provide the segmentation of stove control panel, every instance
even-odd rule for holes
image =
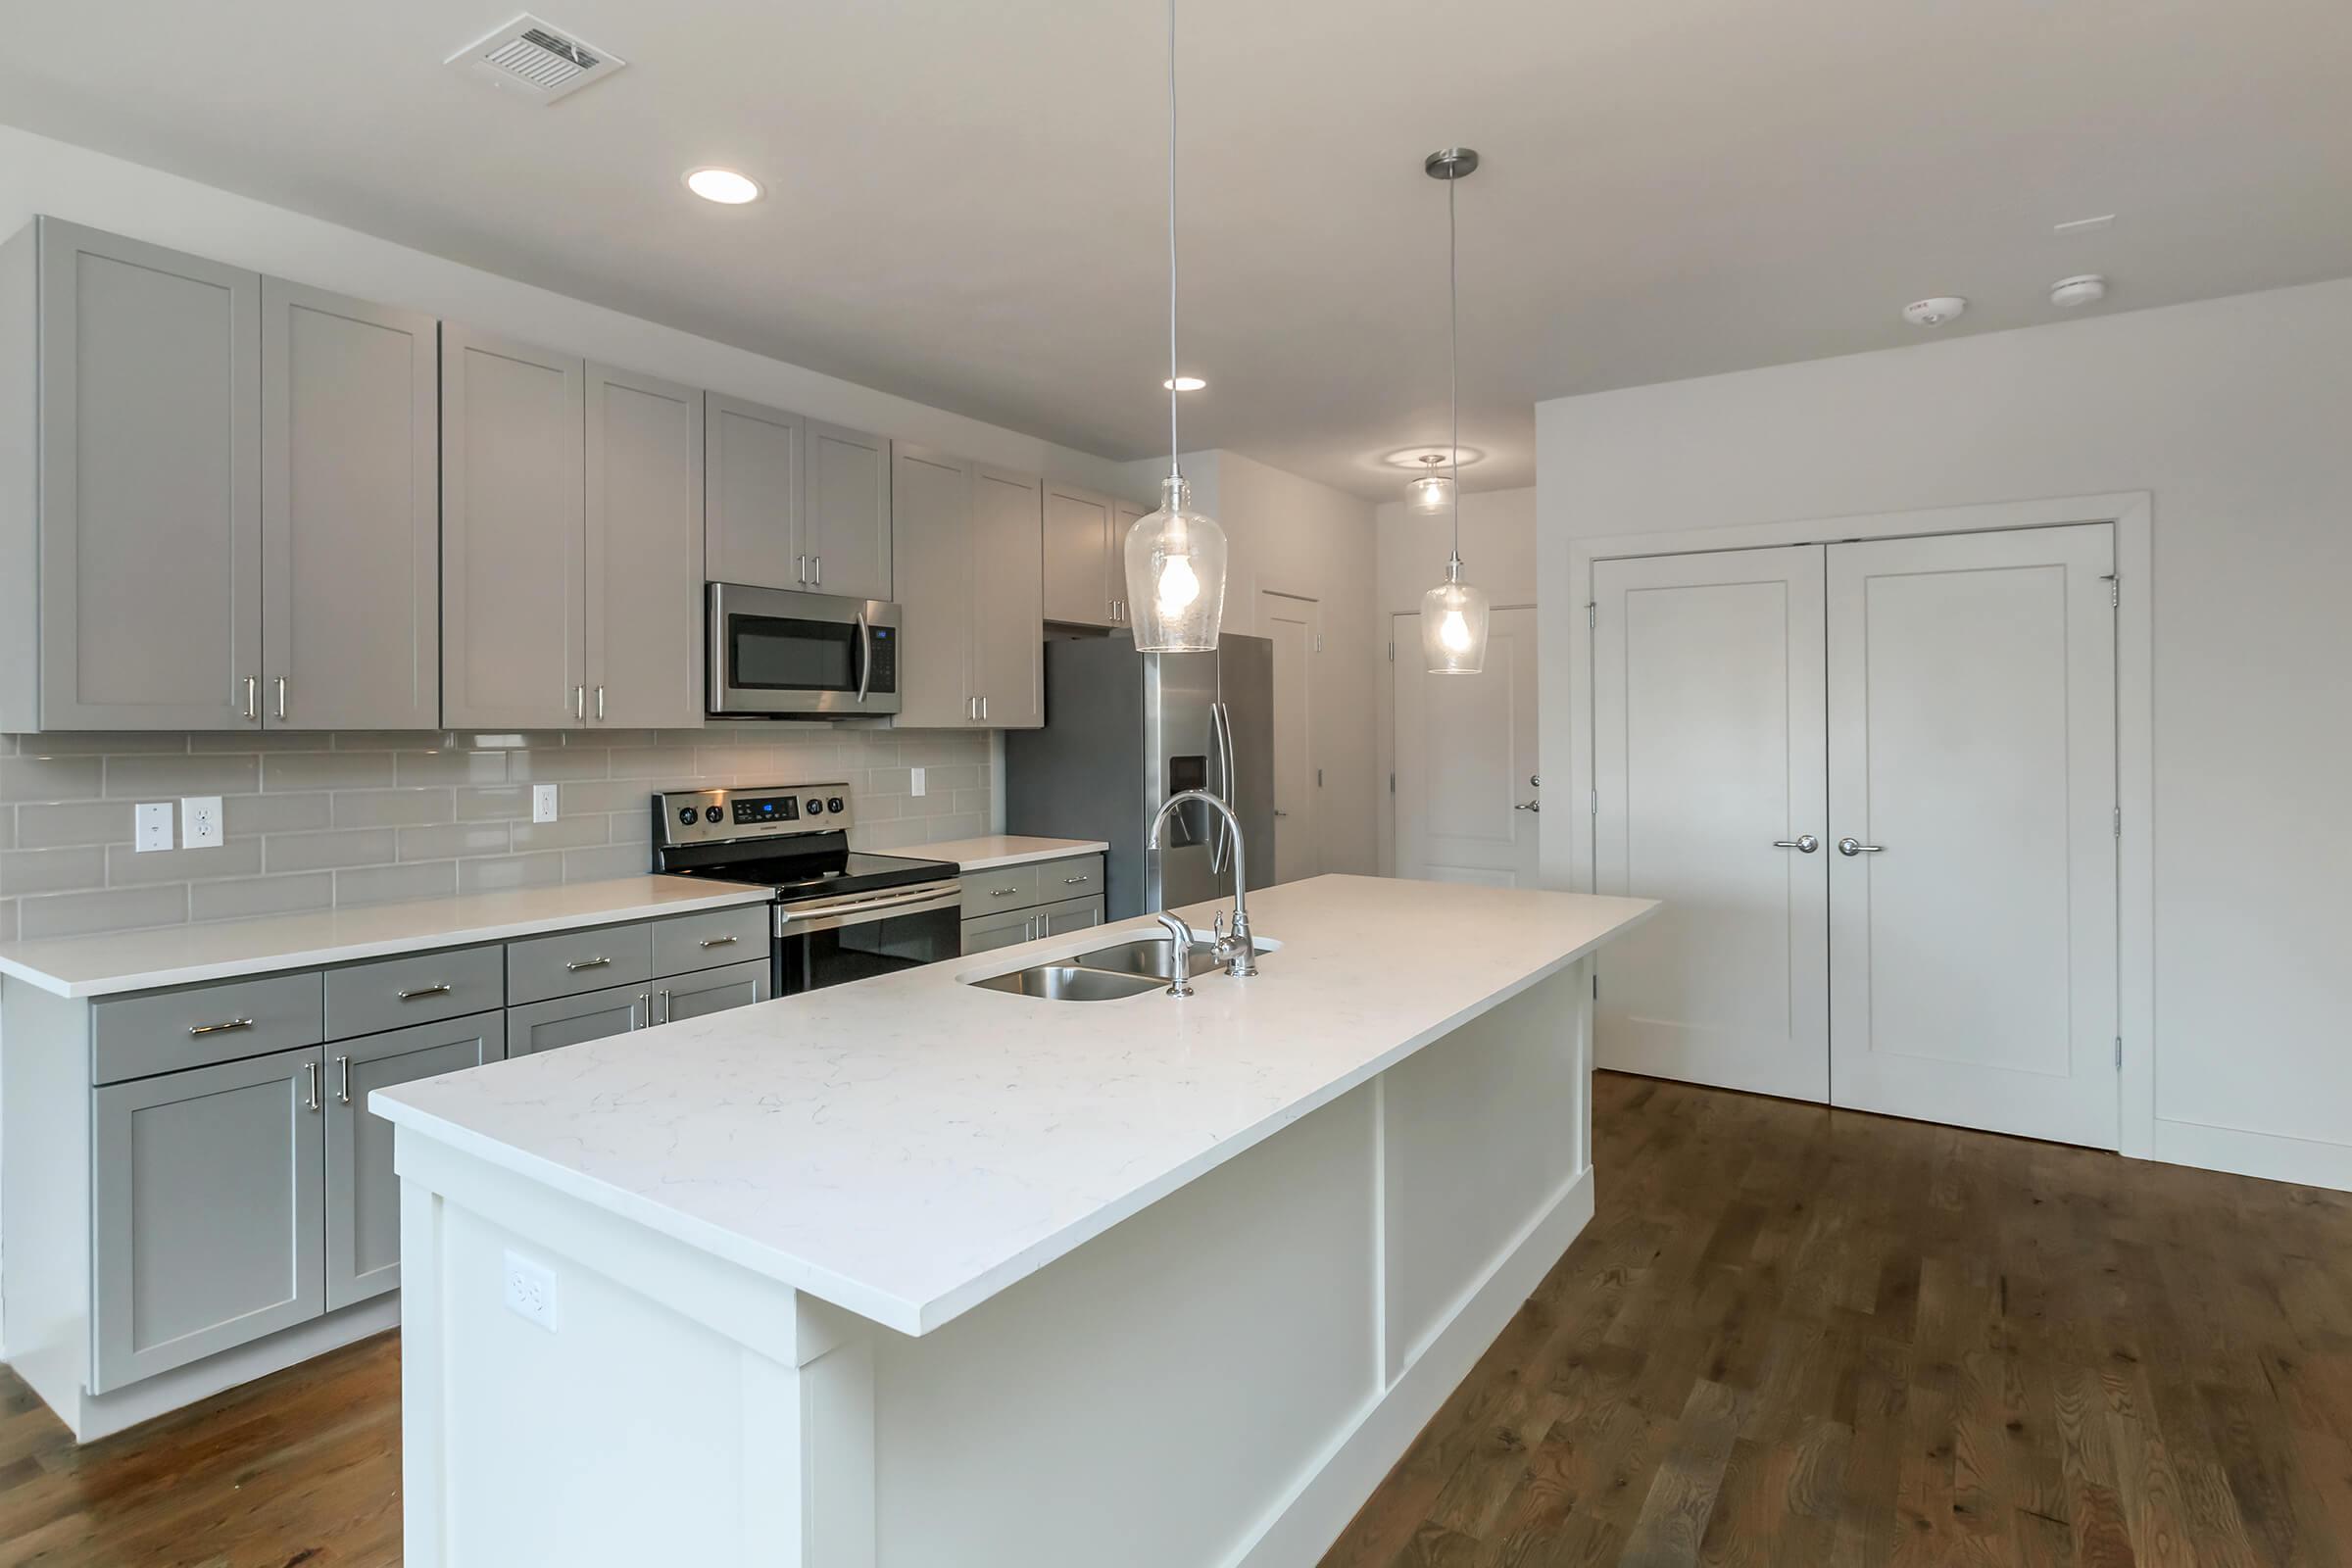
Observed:
[[[663,792],[652,798],[656,843],[665,847],[756,841],[801,833],[848,830],[852,819],[848,785],[834,782],[752,788]]]

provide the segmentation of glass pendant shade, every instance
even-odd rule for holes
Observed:
[[[1490,601],[1486,592],[1462,581],[1458,557],[1448,567],[1448,578],[1424,594],[1421,610],[1421,637],[1426,670],[1432,674],[1481,674],[1489,640]]]
[[[1190,484],[1174,473],[1164,481],[1161,509],[1139,519],[1129,529],[1124,550],[1127,608],[1138,649],[1144,652],[1203,652],[1216,650],[1225,596],[1227,545],[1224,530],[1214,519],[1192,508]]]
[[[1410,513],[1422,515],[1438,515],[1446,514],[1451,507],[1456,486],[1453,478],[1442,473],[1426,472],[1409,483],[1407,489],[1407,508]]]

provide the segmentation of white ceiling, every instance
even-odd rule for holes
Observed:
[[[1223,446],[1376,498],[1396,493],[1379,455],[1445,431],[1444,197],[1420,160],[1450,141],[1477,146],[1486,165],[1462,189],[1464,442],[1494,455],[1464,477],[1483,488],[1532,481],[1533,403],[1546,397],[1917,341],[1896,311],[1918,295],[1969,295],[1968,332],[2057,319],[2046,286],[2068,272],[2111,272],[2110,312],[2352,273],[2352,9],[2339,0],[1661,0],[1635,3],[1183,0],[1185,343],[1209,391],[1186,398],[1186,447]],[[370,7],[303,0],[139,0],[71,5],[15,0],[0,11],[0,119],[890,391],[1114,458],[1148,456],[1164,441],[1163,13],[1155,0],[542,0],[538,14],[629,60],[627,70],[547,110],[523,106],[442,68],[444,56],[514,14],[501,0],[408,0]],[[706,162],[745,169],[770,187],[757,207],[723,211],[684,194],[679,175]],[[2107,232],[2054,237],[2052,223],[2113,211]]]

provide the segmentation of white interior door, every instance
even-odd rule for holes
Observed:
[[[1837,545],[1828,552],[1832,842],[1832,905],[1834,1101],[1840,1105],[2105,1148],[2118,1146],[2114,637],[2112,527],[2093,525]]]
[[[1829,1097],[1828,888],[1826,803],[1823,547],[1805,546],[1596,563],[1592,667],[1595,717],[1595,892],[1662,899],[1661,914],[1599,955],[1595,1055],[1600,1066],[1816,1101]]]
[[[1319,867],[1316,778],[1313,760],[1311,682],[1312,659],[1320,640],[1321,611],[1317,600],[1263,590],[1259,596],[1258,633],[1273,645],[1275,882],[1288,882],[1316,874]]]
[[[1394,618],[1395,759],[1395,867],[1398,877],[1511,887],[1539,887],[1540,795],[1537,785],[1536,612],[1522,607],[1493,612],[1485,669],[1477,676],[1428,674],[1420,659],[1419,615],[1399,614]]]

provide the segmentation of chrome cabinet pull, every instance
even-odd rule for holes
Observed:
[[[1840,854],[1850,858],[1865,854],[1884,853],[1884,847],[1875,845],[1864,844],[1850,836],[1840,838],[1837,846]]]
[[[1092,879],[1084,875],[1065,877],[1064,886],[1077,886],[1085,884]]]
[[[397,991],[397,1000],[404,1002],[450,994],[452,987],[448,984],[434,984],[429,986]]]
[[[288,681],[286,676],[282,674],[274,678],[275,692],[274,716],[279,720],[285,720],[288,715]]]
[[[585,687],[575,685],[574,692],[574,703],[575,720],[585,721]]]
[[[317,1059],[306,1059],[302,1065],[305,1077],[307,1108],[315,1112],[322,1109],[319,1092],[319,1068]]]
[[[595,689],[595,716],[598,722],[603,722],[606,717],[606,687],[600,684]]]
[[[994,898],[1001,898],[1012,895],[1016,890],[1010,887],[1005,887],[991,891],[990,896]]]
[[[700,944],[701,948],[708,949],[736,945],[739,939],[734,936],[719,937],[703,939]]]
[[[1773,841],[1773,848],[1794,849],[1804,854],[1810,855],[1818,850],[1821,841],[1814,835],[1806,834],[1792,840]]]
[[[243,677],[245,692],[243,716],[248,720],[255,720],[259,718],[258,704],[258,677],[251,675]]]
[[[670,1002],[671,994],[668,989],[661,989],[656,994],[657,1022],[663,1023],[670,1021]]]
[[[338,1074],[336,1098],[339,1104],[351,1104],[349,1063],[349,1055],[339,1055],[335,1058]]]
[[[821,588],[822,576],[822,567],[821,555],[810,557],[813,572],[811,586]]]
[[[639,993],[631,1004],[631,1030],[650,1027],[652,1019],[652,1003],[648,994]],[[640,1008],[644,1009],[645,1022],[638,1022],[638,1012]]]
[[[567,962],[565,966],[568,972],[578,972],[610,966],[612,960],[606,956],[598,956],[592,958]]]
[[[808,585],[808,557],[805,554],[796,556],[796,564],[797,580],[804,586]]]
[[[255,1020],[251,1017],[240,1017],[219,1023],[189,1026],[186,1031],[189,1037],[196,1038],[219,1033],[244,1030],[254,1027]]]

